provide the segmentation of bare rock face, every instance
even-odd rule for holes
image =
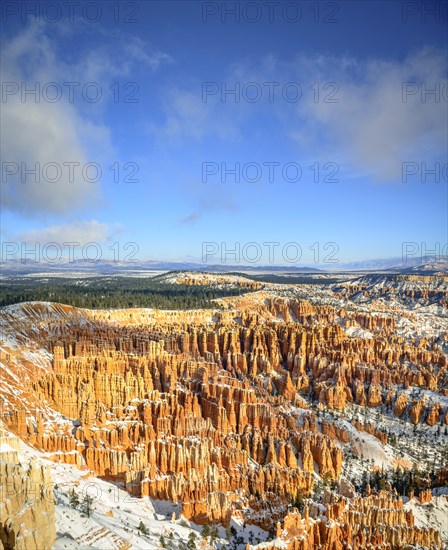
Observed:
[[[54,511],[53,488],[49,472],[45,467],[33,461],[24,469],[16,463],[3,461],[0,456],[1,501],[0,506],[0,540],[5,550],[15,550],[50,549],[56,537]]]
[[[409,416],[411,420],[411,421],[414,425],[419,423],[422,417],[422,416],[424,409],[424,401],[421,399],[411,403],[409,410]]]
[[[17,464],[19,463],[20,439],[17,437],[7,433],[1,426],[0,428],[0,460]]]
[[[355,495],[355,490],[353,486],[349,481],[345,479],[341,479],[338,486],[338,493],[342,496],[348,498],[353,498]]]
[[[367,424],[362,423],[355,420],[350,421],[358,430],[363,431],[375,436],[380,441],[384,444],[388,444],[388,439],[387,434],[378,429],[372,424],[369,423]]]
[[[348,432],[346,429],[336,425],[336,424],[323,420],[321,426],[321,430],[323,434],[327,435],[333,439],[337,439],[337,440],[345,443],[349,441],[350,437]]]
[[[363,383],[356,379],[354,382],[354,402],[357,404],[362,406],[366,406],[367,402],[364,385]]]
[[[408,404],[408,400],[406,394],[404,393],[400,393],[397,398],[394,405],[394,414],[399,417],[401,417],[405,412]]]
[[[433,426],[439,422],[442,409],[440,403],[437,403],[431,407],[429,411],[426,419],[426,423],[430,426]]]
[[[432,493],[430,489],[429,489],[421,491],[419,496],[419,500],[421,504],[423,504],[428,503],[432,501]]]
[[[379,384],[376,384],[372,383],[369,388],[368,397],[367,399],[369,408],[370,407],[376,407],[382,404],[381,388]]]

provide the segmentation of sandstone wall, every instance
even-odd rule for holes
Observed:
[[[54,510],[53,489],[49,471],[43,466],[34,461],[22,468],[20,465],[4,461],[0,455],[0,545],[7,550],[43,550],[50,549],[56,538]]]

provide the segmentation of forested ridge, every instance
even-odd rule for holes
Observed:
[[[56,302],[78,307],[98,309],[109,309],[143,307],[161,309],[181,309],[218,308],[217,304],[212,299],[243,294],[247,289],[232,287],[220,288],[207,285],[196,285],[172,284],[161,281],[156,277],[117,277],[88,277],[79,279],[62,277],[41,277],[11,278],[0,280],[0,306],[4,306],[25,301],[43,301]]]

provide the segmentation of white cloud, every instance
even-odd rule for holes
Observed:
[[[79,120],[72,109],[61,104],[57,106],[15,101],[3,109],[2,123],[3,145],[2,155],[3,161],[2,197],[4,207],[29,214],[45,212],[63,213],[78,208],[87,202],[94,204],[98,199],[100,190],[96,175],[86,169],[88,159],[79,135]],[[37,176],[24,171],[37,169]],[[68,163],[76,163],[71,174]],[[11,173],[17,171],[17,174],[7,175],[7,168]]]
[[[72,104],[67,101],[51,103],[29,95],[22,100],[21,92],[9,97],[2,107],[2,121],[1,125],[2,141],[2,203],[5,208],[30,215],[51,212],[60,214],[80,207],[86,203],[94,204],[99,198],[100,183],[92,173],[84,177],[82,170],[89,161],[82,139],[83,119]],[[20,87],[24,81],[28,89],[50,82],[63,82],[54,51],[42,25],[29,26],[6,45],[2,55],[2,81],[17,83]],[[72,175],[68,165],[63,163],[78,163]],[[107,142],[101,140],[97,145],[110,146]],[[37,168],[37,175],[25,172]]]
[[[79,243],[79,246],[83,246],[87,243],[91,242],[100,243],[110,240],[113,235],[120,231],[120,228],[111,226],[105,223],[101,223],[95,220],[90,221],[81,221],[60,225],[55,225],[26,232],[19,235],[20,241],[27,244],[34,243],[39,243],[43,245],[50,243],[56,243],[61,246],[65,243]]]
[[[136,37],[117,36],[112,47],[99,46],[91,49],[84,55],[79,55],[76,62],[67,63],[58,48],[63,48],[64,36],[54,36],[50,34],[54,26],[41,23],[28,26],[4,45],[2,52],[2,81],[19,84],[25,83],[28,89],[40,84],[41,90],[46,83],[55,82],[64,93],[60,101],[54,103],[28,95],[22,100],[21,93],[10,95],[2,105],[1,133],[2,137],[2,170],[1,191],[2,207],[22,214],[36,216],[49,213],[61,214],[97,204],[101,198],[101,179],[89,162],[99,164],[103,174],[108,165],[105,158],[118,158],[112,143],[111,130],[101,121],[102,105],[79,100],[82,86],[89,82],[97,82],[105,95],[112,78],[129,75],[136,63],[154,70],[172,58],[160,51],[148,48],[145,43]],[[65,82],[79,82],[80,86],[74,88],[77,100],[71,102]],[[25,172],[37,168],[38,176]],[[58,26],[57,30],[64,35],[64,29]]]
[[[299,127],[290,133],[301,147],[320,150],[320,154],[337,154],[351,171],[363,171],[379,181],[401,181],[402,162],[428,162],[446,159],[447,137],[446,125],[448,104],[442,96],[438,102],[430,95],[422,102],[421,85],[431,88],[438,82],[442,89],[447,86],[446,67],[446,54],[440,51],[424,49],[409,56],[402,62],[377,59],[364,62],[346,58],[334,59],[326,58],[299,60],[298,66],[322,85],[333,80],[339,88],[336,96],[338,103],[325,103],[321,100],[332,90],[321,90],[320,101],[316,103],[312,96],[304,94],[304,99],[298,106]],[[403,85],[406,81],[420,86],[418,93],[409,95],[403,100]]]

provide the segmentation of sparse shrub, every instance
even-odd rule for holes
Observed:
[[[141,520],[138,527],[138,530],[144,535],[148,535],[150,534],[149,530],[146,526]]]

